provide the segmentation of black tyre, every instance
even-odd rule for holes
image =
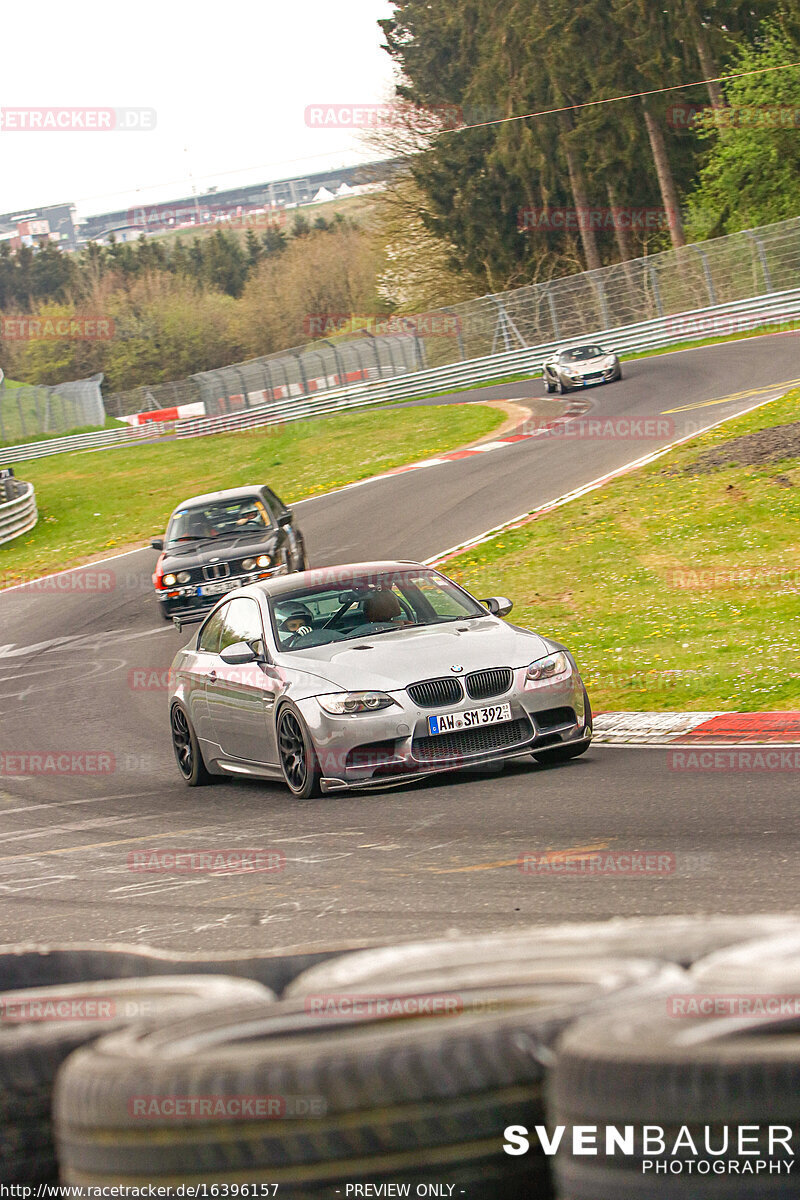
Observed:
[[[279,754],[284,778],[293,796],[299,799],[307,799],[319,795],[321,774],[318,759],[305,723],[297,710],[289,705],[285,705],[278,714],[277,729]]]
[[[545,389],[547,394],[551,394],[554,390],[554,386],[547,375],[545,373],[544,377],[544,381]]]
[[[334,946],[325,951],[274,954],[242,953],[208,955],[182,954],[145,947],[81,944],[63,946],[23,945],[0,947],[0,992],[106,980],[141,978],[169,975],[216,975],[233,976],[257,981],[278,995],[301,973],[332,958],[365,948],[354,944]]]
[[[637,961],[577,963],[563,959],[559,967],[528,965],[504,968],[502,985],[492,981],[492,971],[477,972],[460,1005],[433,1016],[429,997],[414,990],[378,989],[372,999],[392,1007],[388,1012],[342,1015],[340,995],[332,1014],[309,998],[273,1007],[255,1004],[146,1032],[127,1030],[72,1056],[60,1076],[55,1108],[63,1182],[100,1185],[113,1176],[118,1184],[246,1182],[269,1178],[285,1197],[336,1196],[346,1183],[362,1180],[396,1181],[435,1180],[468,1187],[470,1199],[551,1197],[544,1156],[534,1153],[518,1160],[502,1152],[502,1129],[524,1113],[528,1121],[541,1120],[544,1067],[552,1042],[570,1019],[630,984],[679,988],[684,975],[675,968]],[[287,1107],[267,1119],[233,1113],[169,1125],[169,1137],[159,1113],[141,1120],[131,1118],[131,1097],[174,1095],[284,1097]],[[301,1103],[307,1119],[297,1119]]]
[[[687,967],[712,953],[753,939],[800,933],[800,918],[793,916],[764,916],[710,915],[701,917],[681,916],[622,919],[527,927],[510,932],[472,937],[433,940],[372,948],[334,957],[297,976],[287,989],[284,996],[294,998],[315,993],[403,986],[410,980],[425,981],[432,992],[452,981],[451,971],[471,972],[476,966],[494,965],[499,971],[524,961],[542,962],[555,957],[655,957]]]
[[[617,372],[616,379],[617,381],[621,381],[623,378],[623,374],[622,370],[621,365],[620,365]]]
[[[565,394],[570,390],[563,382],[560,377],[557,377],[555,385],[555,390],[557,394],[561,395]]]
[[[769,1162],[785,1159],[785,1149],[778,1143],[770,1153],[767,1131],[777,1125],[795,1127],[800,1119],[800,1056],[797,1051],[797,1019],[795,1015],[689,1016],[693,995],[677,995],[620,1007],[612,1018],[607,1014],[583,1018],[566,1031],[559,1045],[550,1089],[548,1123],[566,1125],[565,1150],[556,1166],[563,1200],[647,1200],[665,1197],[687,1200],[751,1200],[760,1197],[797,1198],[797,1182],[783,1167],[783,1174],[753,1174],[751,1155]],[[594,1159],[570,1157],[571,1127],[575,1125],[634,1127],[634,1154],[606,1156],[602,1148]],[[699,1161],[710,1159],[704,1146],[721,1147],[727,1129],[731,1136],[723,1174],[693,1170]],[[643,1126],[656,1125],[665,1129],[665,1153],[646,1152],[642,1142]],[[667,1176],[642,1168],[644,1160],[666,1160],[669,1170]],[[752,1139],[740,1153],[735,1130],[748,1125]],[[683,1139],[682,1148],[674,1146],[680,1128],[686,1126],[696,1150]],[[741,1172],[749,1161],[750,1175]]]
[[[194,730],[182,705],[176,704],[171,708],[170,719],[173,748],[178,766],[185,783],[190,787],[204,786],[211,782],[212,778],[205,765]]]
[[[551,764],[556,765],[573,759],[585,753],[591,746],[592,736],[593,715],[588,695],[585,688],[583,693],[584,699],[585,725],[587,736],[575,742],[536,752],[532,755],[536,761],[544,765]]]
[[[253,981],[189,976],[177,979],[105,981],[0,993],[0,1183],[58,1182],[51,1118],[52,1091],[58,1067],[76,1049],[132,1022],[146,1022],[257,999],[268,1003],[272,994]]]

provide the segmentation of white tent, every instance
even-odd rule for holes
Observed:
[[[347,196],[353,194],[353,189],[344,181],[337,190],[336,195],[338,197]]]
[[[323,186],[318,191],[313,200],[314,203],[322,203],[332,201],[336,198],[333,193]]]

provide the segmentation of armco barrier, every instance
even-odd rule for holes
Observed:
[[[194,438],[224,432],[292,422],[310,417],[484,383],[516,374],[540,375],[543,359],[563,342],[526,347],[369,383],[359,383],[302,396],[268,399],[265,392],[247,393],[254,406],[225,416],[188,418],[171,423],[148,424],[0,449],[0,465],[72,450],[104,448],[160,437]],[[587,329],[580,340],[601,343],[623,355],[693,341],[724,333],[774,327],[800,320],[800,288],[720,305],[697,309],[618,328]]]
[[[35,492],[33,484],[12,478],[0,479],[0,544],[8,542],[33,528],[38,520]]]

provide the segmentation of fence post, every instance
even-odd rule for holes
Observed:
[[[5,430],[3,414],[5,399],[5,379],[3,370],[0,367],[0,440],[5,441]]]
[[[661,299],[656,270],[652,264],[649,269],[650,278],[657,311],[659,318],[663,318],[664,314],[663,305]]]
[[[764,276],[765,290],[767,294],[771,294],[774,290],[772,283],[764,246],[760,237],[755,233],[751,231],[746,231],[747,236],[750,238],[756,247],[759,260]]]
[[[545,290],[552,322],[554,337],[556,341],[560,341],[560,330],[555,302],[550,286],[547,283]]]
[[[701,260],[703,268],[707,290],[709,295],[709,300],[711,307],[717,304],[716,294],[706,252],[699,246],[699,245],[695,245],[695,249]]]

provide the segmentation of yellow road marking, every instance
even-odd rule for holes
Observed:
[[[181,834],[200,832],[206,827],[197,827],[197,828],[172,831],[156,835],[152,834],[136,837],[63,848],[40,851],[34,851],[8,856],[0,856],[0,862],[8,862],[18,860],[74,853],[106,847],[145,841],[154,843],[157,838],[161,840]]]
[[[497,869],[512,866],[518,866],[520,855],[512,859],[448,869],[428,868],[432,873],[443,874],[473,872]],[[543,853],[560,857],[568,855],[572,858],[579,858],[603,849],[607,849],[609,845],[608,841],[592,845],[575,847],[557,851],[550,848]]]
[[[770,391],[774,389],[787,388],[800,385],[800,379],[794,379],[740,392],[734,393],[724,397],[703,401],[695,402],[684,406],[662,411],[661,415],[673,414],[711,406],[733,402],[737,400],[759,395]]]

